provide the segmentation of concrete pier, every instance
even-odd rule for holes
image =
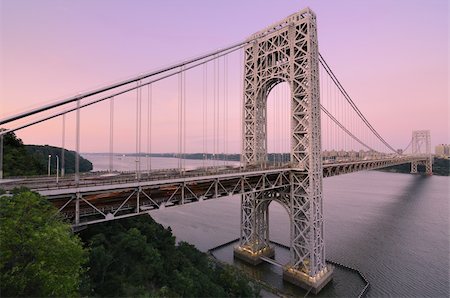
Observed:
[[[260,259],[263,257],[273,258],[275,254],[275,250],[272,246],[268,246],[262,249],[255,252],[253,252],[249,249],[243,248],[237,245],[234,249],[234,257],[252,265],[257,265],[264,261]]]
[[[301,271],[291,267],[285,267],[283,270],[283,280],[284,280],[311,292],[315,294],[319,293],[322,288],[328,284],[332,280],[333,272],[333,268],[331,265],[327,265],[323,270],[316,275],[317,276],[312,277]]]

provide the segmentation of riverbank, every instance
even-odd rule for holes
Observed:
[[[436,158],[434,158],[433,163],[433,175],[442,176],[450,176],[450,159]],[[389,167],[380,169],[376,170],[378,171],[388,172],[395,173],[407,173],[409,174],[411,170],[411,166],[408,162],[408,164],[403,164]],[[418,171],[421,172],[425,172],[425,168],[422,164],[418,166]]]

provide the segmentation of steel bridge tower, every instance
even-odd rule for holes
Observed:
[[[292,169],[290,175],[290,186],[283,191],[266,191],[258,193],[243,194],[241,201],[241,236],[239,246],[234,249],[235,257],[256,265],[261,262],[260,257],[272,257],[275,252],[269,241],[269,219],[268,208],[271,201],[276,200],[288,211],[290,219],[290,262],[283,270],[283,279],[316,293],[331,280],[333,268],[326,264],[323,234],[323,216],[322,189],[323,169],[321,151],[320,107],[319,90],[319,64],[316,19],[314,12],[306,8],[250,36],[249,40],[254,40],[245,47],[244,72],[243,137],[242,159],[246,166],[263,165],[267,162],[267,119],[266,102],[271,89],[281,82],[286,82],[290,85],[291,95],[291,144],[290,161]]]
[[[425,160],[415,161],[411,162],[411,173],[415,174],[418,173],[417,168],[419,164],[425,165],[425,171],[427,175],[432,175],[432,166],[431,143],[430,130],[420,130],[418,131],[413,131],[412,136],[412,154],[416,156],[422,156],[427,158]]]

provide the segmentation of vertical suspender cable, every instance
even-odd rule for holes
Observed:
[[[328,124],[327,129],[327,138],[328,150],[330,154],[332,150],[331,129],[331,124],[332,126],[331,119],[328,118],[330,117],[327,117]],[[329,78],[330,77],[326,76],[327,88],[327,110],[328,108],[331,112],[331,107],[330,90],[330,85]]]
[[[273,142],[273,150],[274,164],[278,165],[278,142],[277,138],[279,137],[278,134],[277,128],[278,116],[278,108],[279,100],[277,92],[277,88],[275,88],[272,93],[273,103],[274,116],[273,121],[273,132],[274,130],[272,144]]]
[[[244,136],[244,117],[243,119],[244,111],[244,103],[245,97],[243,88],[244,84],[244,69],[245,67],[243,63],[243,58],[244,50],[241,49],[239,52],[239,92],[240,108],[239,106],[240,112],[240,128],[241,126],[240,132],[239,139],[242,143],[240,158],[239,159],[240,164],[241,168],[243,164],[244,140],[243,142]]]
[[[276,165],[279,165],[281,160],[280,157],[281,147],[280,120],[281,104],[280,97],[279,86],[276,86],[279,88],[275,88],[275,105],[276,107],[275,112],[276,110],[275,125],[276,136],[275,140],[276,152]]]
[[[290,125],[292,117],[291,114],[291,105],[292,99],[290,91],[290,87],[289,84],[285,84],[285,91],[287,100],[286,103],[286,110],[287,116],[285,124],[287,133],[286,138],[286,153],[285,151],[286,157],[286,163],[289,163],[290,157],[290,149],[292,145],[291,142],[291,130]]]
[[[147,153],[148,151],[147,160],[147,165],[148,175],[152,169],[152,86],[150,83],[148,86],[148,98],[147,129],[147,135],[148,133],[147,140]]]
[[[138,161],[137,157],[138,151],[138,112],[139,106],[138,108],[139,102],[139,89],[136,89],[136,103],[135,126],[135,155],[136,153],[135,160],[135,179],[138,179]],[[139,86],[139,80],[137,83],[137,86]]]
[[[205,70],[206,64],[203,64],[202,71],[202,167],[205,167]]]
[[[65,173],[65,114],[63,114],[62,117],[62,140],[61,157],[61,177],[64,177]]]
[[[75,184],[78,188],[80,179],[79,172],[79,159],[80,139],[80,99],[77,100],[76,121],[76,146],[75,165]]]
[[[271,127],[272,133],[271,146],[272,146],[271,150],[272,158],[271,162],[275,164],[276,164],[276,139],[277,135],[276,128],[276,108],[277,104],[276,99],[276,92],[272,92],[271,96],[270,97],[271,101],[272,113],[273,114],[272,119],[272,129]]]
[[[282,87],[282,94],[283,106],[282,104],[283,109],[282,128],[283,138],[283,142],[282,159],[283,165],[285,162],[285,153],[288,147],[286,140],[286,137],[288,134],[286,126],[286,122],[289,117],[287,113],[287,99],[286,88],[286,84],[283,84]]]
[[[188,71],[183,71],[183,118],[183,160],[182,158],[183,166],[183,170],[187,169],[186,168],[186,150],[187,152],[186,143],[186,136],[187,124],[186,109],[187,105],[186,100],[186,72]]]
[[[226,65],[225,61],[226,57],[225,55],[223,58],[223,110],[222,121],[223,119],[222,136],[222,141],[223,145],[222,150],[222,161],[225,166],[225,157],[226,137],[226,107],[225,109],[226,103],[226,88],[225,84],[226,78]]]
[[[285,123],[287,118],[286,107],[286,99],[285,88],[285,84],[281,84],[280,90],[282,103],[281,104],[281,128],[280,132],[281,140],[280,139],[281,147],[281,164],[284,164],[284,155],[286,148],[286,143],[285,138],[287,133],[285,129]]]
[[[214,61],[214,66],[213,73],[214,71],[213,80],[213,130],[213,165],[216,166],[216,153],[217,145],[216,147],[217,142],[216,141],[217,137],[216,132],[217,134],[216,127],[217,117],[216,113],[217,105],[217,88],[216,84],[217,78],[217,58],[215,58]]]
[[[330,153],[329,157],[331,157],[331,153],[333,149],[332,140],[332,122],[330,118],[328,117],[327,116],[328,122],[328,137],[329,155]],[[327,107],[331,112],[332,108],[331,91],[331,89],[329,79],[327,76],[327,92],[328,92],[327,97],[327,101],[328,107]]]
[[[347,112],[347,106],[349,105],[346,105],[344,99],[343,101],[344,105],[343,106],[343,124],[346,128],[348,127],[347,122],[347,115],[346,110]],[[344,149],[347,153],[348,151],[347,143],[348,141],[348,135],[347,137],[344,133]]]
[[[334,125],[334,133],[333,133],[335,141],[335,145],[334,146],[336,150],[336,156],[338,155],[339,149],[338,129],[338,128],[335,123]],[[334,89],[333,104],[334,102],[334,111],[333,115],[337,115],[338,106],[337,101],[337,90],[336,88],[332,88]]]
[[[216,140],[216,159],[217,161],[216,166],[220,165],[219,164],[219,154],[220,150],[219,146],[220,142],[220,96],[220,60],[221,59],[217,58],[217,85],[216,92],[217,90],[217,95],[216,100],[217,98],[217,118],[216,125],[217,123]]]
[[[224,155],[224,164],[225,166],[228,158],[227,153],[228,155],[228,57],[226,54],[224,57]]]
[[[339,115],[340,119],[339,121],[341,124],[344,123],[343,112],[342,114],[343,108],[343,104],[341,95],[338,92],[339,100]],[[340,150],[345,153],[345,146],[344,148],[345,140],[345,132],[343,129],[339,129],[340,135]]]
[[[339,112],[338,114],[339,109],[338,96],[337,88],[334,88],[334,114],[339,120]],[[340,146],[339,135],[339,126],[338,128],[336,124],[333,126],[335,127],[334,134],[334,138],[336,142],[336,153],[338,157],[339,155],[339,150],[340,152],[339,144]]]
[[[203,124],[204,136],[203,135],[204,141],[204,147],[203,151],[204,155],[204,167],[208,156],[208,131],[207,127],[208,121],[208,90],[207,86],[208,82],[208,74],[207,63],[205,63],[204,66],[204,120]]]
[[[139,125],[138,136],[138,167],[139,179],[141,176],[141,163],[142,135],[142,88],[139,88],[139,114],[138,121]],[[140,84],[141,86],[141,81]]]
[[[135,178],[138,179],[140,178],[140,164],[139,166],[140,161],[139,150],[140,150],[139,146],[140,130],[140,118],[139,120],[140,114],[140,89],[139,87],[141,83],[139,80],[137,83],[138,88],[136,90],[136,116],[135,114],[136,120],[136,125],[135,130],[136,128],[135,136],[136,134],[135,147],[136,156],[135,159]]]
[[[213,161],[213,166],[215,166],[215,162],[216,144],[216,139],[215,141],[216,135],[216,59],[214,59],[213,62],[213,153],[212,157]]]
[[[180,172],[182,171],[181,158],[181,146],[182,130],[181,126],[182,120],[182,74],[181,71],[178,75],[178,168]]]
[[[110,123],[109,142],[109,172],[112,172],[113,170],[113,138],[114,132],[113,134],[114,120],[114,97],[111,97],[110,102]]]

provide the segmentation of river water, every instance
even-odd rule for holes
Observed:
[[[324,181],[324,201],[325,239],[327,259],[353,267],[361,271],[371,283],[368,297],[390,296],[397,297],[449,297],[449,262],[450,248],[449,223],[450,177],[426,176],[368,171],[327,178]],[[159,223],[171,227],[178,240],[186,241],[193,244],[200,250],[204,251],[239,237],[240,198],[236,196],[154,211],[150,215]],[[277,202],[270,205],[270,239],[289,246],[289,222],[287,213]],[[357,294],[362,285],[361,280],[343,272],[338,272],[334,281],[323,291],[321,296],[345,296]],[[258,270],[269,277],[261,278],[294,295],[303,295],[303,292],[296,292],[280,280],[280,270],[269,264],[259,265]],[[174,167],[177,163],[176,159],[168,158],[152,159],[153,167]],[[107,156],[83,155],[94,163],[94,169],[101,170],[101,166],[106,164]],[[232,245],[217,251],[217,257],[232,263]],[[277,262],[288,262],[288,253],[277,247],[276,258]],[[133,158],[129,158],[129,163],[124,162],[123,170],[135,169],[135,162]],[[186,166],[194,167],[202,165],[202,161],[186,160]]]

